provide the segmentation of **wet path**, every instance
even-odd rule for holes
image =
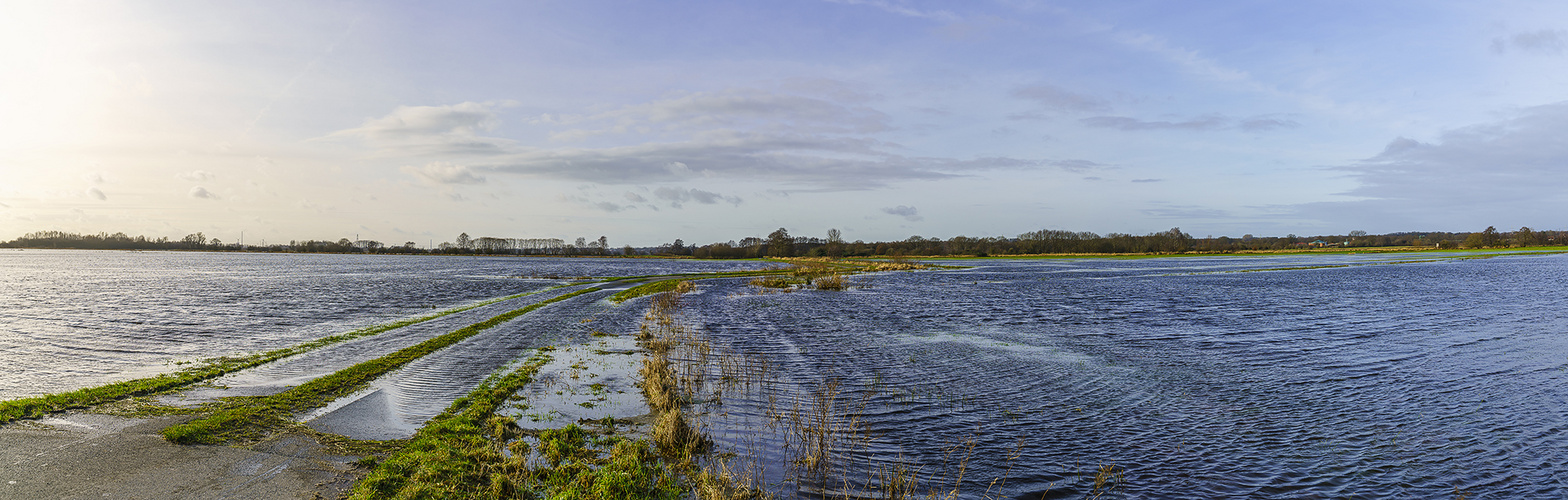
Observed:
[[[160,398],[163,402],[188,406],[216,400],[223,397],[267,395],[275,394],[317,378],[419,343],[512,310],[543,301],[582,288],[578,286],[551,290],[544,290],[524,296],[510,299],[365,337],[331,345],[253,368],[239,371],[213,380],[210,384]]]
[[[608,289],[571,298],[539,309],[412,362],[373,381],[367,389],[303,417],[314,428],[359,439],[391,439],[408,437],[428,420],[447,408],[454,400],[465,395],[487,377],[509,364],[527,358],[531,350],[550,345],[580,341],[588,337],[596,325],[588,319],[617,307],[603,300],[616,291]]]

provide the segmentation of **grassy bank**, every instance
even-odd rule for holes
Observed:
[[[410,319],[376,325],[318,339],[294,346],[241,357],[222,357],[200,361],[197,366],[172,373],[114,383],[62,393],[0,402],[0,424],[19,419],[40,417],[49,413],[78,408],[85,408],[124,398],[161,393],[337,343],[374,335],[500,302],[541,292],[535,291],[491,299]]]
[[[360,389],[373,379],[419,358],[473,336],[495,326],[548,305],[599,290],[599,288],[586,288],[513,310],[372,360],[366,361],[273,395],[244,399],[242,405],[221,410],[200,419],[167,428],[162,433],[168,441],[184,444],[211,444],[234,439],[254,438],[268,430],[288,424],[290,416],[317,407]]]

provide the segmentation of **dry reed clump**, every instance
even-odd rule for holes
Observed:
[[[847,277],[841,274],[835,274],[817,278],[812,282],[814,287],[818,290],[824,290],[837,291],[849,288],[849,283]]]
[[[707,441],[697,430],[690,426],[685,415],[680,408],[676,407],[660,412],[657,422],[652,431],[652,438],[662,454],[678,460],[688,462],[706,448]]]
[[[639,372],[643,379],[642,388],[650,408],[655,413],[677,408],[681,403],[678,390],[676,386],[677,382],[676,376],[666,356],[659,354],[650,353]]]
[[[767,491],[758,479],[759,473],[756,462],[752,460],[746,470],[738,470],[730,467],[730,460],[712,460],[698,475],[694,491],[698,500],[771,500],[775,496]]]
[[[898,260],[892,261],[873,262],[865,264],[862,270],[867,272],[886,271],[900,271],[925,269],[929,266],[913,262]]]
[[[799,283],[798,280],[782,275],[767,275],[756,277],[748,282],[751,286],[755,286],[765,288],[789,288]]]

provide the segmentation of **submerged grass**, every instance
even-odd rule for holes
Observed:
[[[648,440],[594,434],[573,423],[561,429],[525,431],[513,419],[493,415],[523,388],[549,357],[539,353],[518,370],[485,383],[418,432],[407,447],[391,455],[354,488],[351,499],[523,499],[547,498],[552,500],[687,499],[691,483],[684,471],[695,471],[691,459],[699,450],[700,434],[689,425],[679,408],[689,397],[679,386],[679,374],[666,363],[651,376],[655,383],[644,382],[644,388],[664,388],[662,395],[649,398],[657,422]],[[666,331],[678,325],[672,318],[680,302],[679,295],[695,288],[689,281],[669,280],[651,303],[640,339],[655,352],[667,354],[672,346]],[[614,434],[614,424],[603,426],[606,433]],[[644,364],[645,378],[650,365]]]
[[[493,415],[516,391],[531,381],[537,370],[552,358],[540,351],[514,370],[487,380],[465,397],[459,399],[417,432],[408,445],[379,463],[354,489],[349,498],[357,499],[420,498],[511,498],[514,488],[509,482],[492,480],[499,472],[518,467],[519,463],[504,456],[505,452],[498,444],[517,434],[515,422]]]
[[[324,405],[332,400],[358,390],[376,377],[428,354],[466,339],[495,326],[553,303],[601,290],[590,287],[519,308],[375,359],[363,362],[326,376],[321,377],[274,395],[250,398],[238,398],[239,406],[220,410],[206,417],[164,429],[161,434],[169,441],[182,444],[213,444],[235,439],[253,439],[268,431],[288,424],[291,415]]]
[[[175,372],[61,393],[0,402],[0,424],[19,419],[37,418],[50,413],[71,409],[85,408],[125,398],[156,394],[180,388],[240,370],[257,366],[333,344],[369,336],[539,292],[535,291],[491,299],[414,318],[367,327],[336,335],[321,338],[294,346],[241,357],[221,357],[200,361],[197,366]]]

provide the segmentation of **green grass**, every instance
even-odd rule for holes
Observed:
[[[354,339],[370,336],[496,303],[540,292],[536,291],[501,297],[405,320],[366,327],[288,347],[242,357],[220,357],[201,361],[197,366],[175,372],[61,393],[0,402],[0,423],[29,418],[37,418],[50,413],[71,409],[89,407],[120,399],[161,393],[326,346]]]
[[[169,441],[182,444],[214,444],[235,439],[253,439],[268,431],[288,424],[291,415],[324,405],[333,400],[358,390],[375,378],[419,358],[473,336],[483,331],[553,303],[601,290],[597,288],[585,288],[510,311],[372,360],[366,361],[273,395],[250,398],[239,398],[237,406],[220,410],[208,416],[164,429],[161,434]]]
[[[553,500],[680,499],[684,491],[677,476],[661,461],[647,441],[592,435],[573,423],[561,429],[540,431],[533,447],[518,439],[522,432],[512,419],[493,415],[513,394],[528,384],[539,368],[551,358],[541,352],[525,362],[519,369],[488,380],[417,432],[408,445],[380,462],[353,490],[349,499],[453,499],[548,498]],[[526,457],[536,455],[542,463],[530,464]]]
[[[515,370],[488,379],[464,397],[460,398],[416,433],[407,446],[393,453],[379,464],[355,486],[350,498],[359,499],[420,498],[475,498],[492,488],[490,477],[496,473],[498,467],[508,465],[497,442],[504,441],[515,425],[494,419],[493,415],[516,391],[532,381],[533,375],[552,358],[540,351]],[[511,490],[508,484],[496,484],[495,490]],[[497,494],[484,497],[501,497]]]

